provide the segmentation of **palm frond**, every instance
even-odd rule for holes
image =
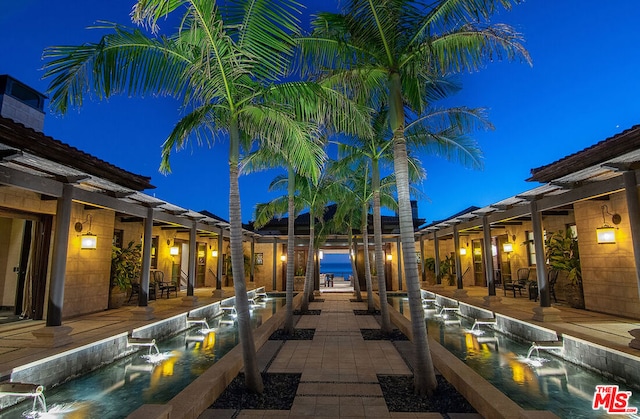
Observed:
[[[193,63],[193,57],[189,50],[172,38],[150,39],[138,30],[128,30],[116,24],[109,24],[115,33],[103,37],[98,43],[75,46],[55,46],[44,49],[43,58],[51,60],[43,65],[45,78],[52,77],[48,90],[50,97],[50,106],[58,112],[65,113],[71,108],[81,107],[85,97],[94,94],[101,100],[116,94],[127,92],[133,95],[155,94],[179,97],[185,90],[189,80],[184,70]]]

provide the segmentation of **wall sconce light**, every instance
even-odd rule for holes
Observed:
[[[283,253],[280,257],[280,259],[282,262],[286,262],[287,258],[288,257],[284,254]]]
[[[596,229],[597,237],[597,243],[600,244],[615,243],[615,231],[616,227],[611,226],[607,224],[605,216],[605,210],[608,215],[612,216],[612,220],[613,224],[618,225],[621,221],[621,217],[618,213],[614,214],[609,213],[608,208],[605,204],[601,208],[602,212],[603,222],[602,226]]]
[[[170,255],[174,256],[179,254],[179,247],[174,245],[175,246],[170,247]]]
[[[91,233],[92,215],[88,213],[86,220],[83,222],[76,222],[74,226],[75,231],[79,233],[82,232],[84,224],[89,223],[89,227],[87,233],[81,235],[81,249],[97,249],[97,237],[95,234]]]
[[[503,250],[505,253],[509,253],[513,252],[513,243],[509,242],[505,242],[507,243],[503,243]]]
[[[218,257],[218,251],[216,250],[212,250],[211,255],[213,257]]]
[[[464,247],[463,247],[459,249],[459,253],[461,256],[465,256],[467,253],[467,249]]]
[[[391,262],[393,258],[391,253],[390,253],[386,255],[386,260],[390,262],[390,260]]]

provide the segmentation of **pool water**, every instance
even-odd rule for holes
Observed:
[[[102,419],[123,418],[144,404],[162,404],[170,400],[240,342],[236,324],[220,324],[221,320],[233,320],[227,314],[207,320],[210,330],[203,330],[203,325],[199,324],[172,337],[157,343],[160,356],[155,355],[155,350],[150,353],[146,348],[92,372],[45,391],[48,414],[31,413],[32,400],[27,400],[0,413],[1,418],[37,417],[74,418],[98,418]],[[270,298],[250,312],[252,327],[257,328],[285,304],[285,298]]]
[[[428,334],[511,399],[526,410],[548,410],[563,418],[604,418],[608,417],[625,418],[640,418],[640,415],[608,415],[602,408],[596,411],[592,408],[596,386],[609,384],[618,385],[620,391],[633,391],[627,406],[640,408],[640,392],[635,392],[623,384],[615,382],[596,373],[566,361],[543,350],[539,350],[539,358],[534,351],[530,359],[526,358],[530,346],[509,338],[495,331],[489,326],[480,326],[481,334],[470,333],[474,321],[453,313],[446,313],[447,318],[437,315],[438,311],[433,306],[426,311]],[[389,297],[389,303],[406,317],[410,318],[408,303],[405,297]]]

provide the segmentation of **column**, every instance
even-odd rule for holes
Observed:
[[[550,302],[550,295],[546,275],[546,264],[542,218],[542,213],[538,209],[538,204],[536,200],[531,200],[530,206],[532,221],[532,227],[534,238],[534,243],[536,255],[536,270],[540,301],[540,306],[535,308],[533,319],[539,321],[555,322],[560,320],[559,314],[559,310],[551,307]]]
[[[397,238],[396,240],[398,260],[397,259],[398,277],[398,290],[402,290],[403,276],[403,261],[400,238]]]
[[[437,235],[437,231],[433,231],[434,239],[434,250],[435,266],[435,270],[436,284],[438,285],[442,285],[441,280],[440,264],[439,247],[439,240]]]
[[[250,247],[251,247],[250,252],[250,282],[254,282],[255,280],[254,276],[255,272],[255,237],[252,237]]]
[[[424,259],[424,237],[422,234],[420,237],[420,262],[422,275],[421,281],[426,283],[425,257]]]
[[[49,298],[47,312],[46,326],[60,326],[62,323],[62,313],[64,298],[64,291],[66,268],[72,201],[73,185],[64,183],[62,195],[57,201],[55,235],[52,259],[51,276],[49,291]]]
[[[495,283],[493,260],[493,257],[491,249],[491,228],[490,224],[488,220],[488,216],[485,214],[483,217],[483,235],[484,247],[483,251],[484,253],[485,275],[487,283],[488,291],[488,296],[496,296]]]
[[[279,265],[280,267],[277,247],[277,238],[274,238],[273,247],[273,257],[272,286],[272,290],[276,291],[276,287],[277,269]]]
[[[224,298],[224,291],[222,288],[223,264],[224,259],[222,250],[223,248],[223,230],[221,226],[219,229],[217,239],[217,256],[216,279],[216,288],[212,294],[215,297],[220,298]]]
[[[146,218],[143,220],[144,226],[143,244],[142,255],[142,269],[140,285],[141,288],[139,293],[138,304],[139,307],[146,307],[148,304],[150,278],[151,256],[152,233],[154,209],[148,206]]]
[[[453,225],[454,250],[454,259],[456,271],[456,275],[457,289],[461,290],[464,288],[463,285],[462,271],[460,256],[460,241],[458,227],[457,225]]]
[[[72,204],[73,185],[67,183],[63,185],[62,194],[57,201],[53,251],[52,255],[51,276],[49,287],[49,294],[47,310],[46,327],[31,332],[38,340],[38,344],[56,348],[70,343],[72,339],[70,335],[71,327],[62,326],[62,313],[63,309],[67,254]]]
[[[187,296],[194,296],[194,289],[196,273],[196,268],[197,246],[196,242],[197,230],[197,221],[192,219],[192,225],[190,229],[189,242],[189,250],[188,273],[187,292]]]
[[[623,171],[623,176],[629,219],[636,270],[636,278],[638,285],[638,291],[640,294],[640,205],[638,199],[637,183],[635,171],[631,170]],[[640,349],[640,329],[633,329],[628,332],[634,337],[629,344],[629,348]]]

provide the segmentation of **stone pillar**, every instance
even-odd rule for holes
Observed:
[[[197,297],[194,296],[194,289],[196,273],[197,244],[196,242],[197,230],[197,220],[192,219],[192,224],[189,233],[189,249],[188,270],[187,295],[182,300],[184,306],[193,306],[197,301]]]
[[[148,302],[150,282],[151,254],[153,219],[154,211],[153,207],[148,207],[146,217],[144,220],[144,230],[142,254],[142,269],[140,283],[140,291],[138,297],[138,307],[132,310],[132,319],[149,320],[154,318],[153,313],[153,308],[148,306]]]
[[[421,280],[422,282],[426,282],[427,278],[426,277],[425,262],[424,253],[424,237],[425,236],[421,235],[419,241],[420,239],[420,262],[422,275]]]
[[[39,344],[55,347],[66,345],[71,342],[70,327],[62,326],[62,312],[63,308],[67,255],[72,204],[73,185],[64,183],[61,197],[57,199],[56,221],[52,260],[46,323],[46,327],[32,332],[34,336],[38,338]]]
[[[453,224],[454,248],[454,258],[456,270],[456,276],[457,288],[454,293],[454,297],[459,298],[466,297],[468,293],[464,290],[463,281],[463,276],[459,250],[460,248],[460,240],[458,228],[457,224]]]
[[[435,265],[435,269],[436,285],[441,286],[442,286],[442,282],[440,268],[439,242],[438,236],[436,231],[434,231],[434,251]]]
[[[534,236],[534,243],[536,255],[536,270],[540,301],[540,306],[535,308],[533,319],[538,321],[549,322],[555,322],[560,321],[559,310],[551,307],[550,300],[550,294],[547,282],[546,271],[546,262],[544,241],[543,232],[542,215],[538,208],[537,201],[532,199],[530,206],[532,221],[532,228]]]
[[[403,279],[403,264],[402,251],[400,238],[396,238],[397,252],[397,258],[398,280],[398,290],[402,290],[403,289],[402,285]],[[365,249],[366,252],[369,249]]]
[[[274,238],[273,249],[273,257],[272,286],[272,290],[276,291],[277,279],[277,272],[278,266],[280,266],[278,254],[277,249],[277,238]]]
[[[635,171],[630,170],[623,173],[623,177],[625,188],[625,193],[627,204],[634,256],[636,272],[636,278],[638,286],[638,291],[640,294],[640,206],[638,194],[636,176]]]
[[[491,227],[488,218],[488,214],[483,214],[483,242],[484,244],[483,253],[485,268],[485,276],[487,283],[488,291],[488,295],[483,298],[484,302],[483,304],[488,307],[500,305],[502,298],[496,295],[495,278],[491,245]]]
[[[217,242],[217,253],[216,284],[216,288],[213,292],[213,296],[219,298],[224,298],[224,291],[222,288],[223,264],[223,231],[222,227],[219,227]]]
[[[250,252],[251,256],[250,263],[250,282],[255,282],[255,239],[256,238],[252,237],[251,242],[251,247]]]
[[[625,193],[627,204],[632,241],[635,262],[636,274],[636,278],[638,286],[638,291],[640,295],[640,207],[638,195],[636,176],[635,171],[628,170],[623,173],[623,177],[625,188]],[[635,338],[629,344],[630,348],[640,349],[640,329],[633,329],[628,332]]]

